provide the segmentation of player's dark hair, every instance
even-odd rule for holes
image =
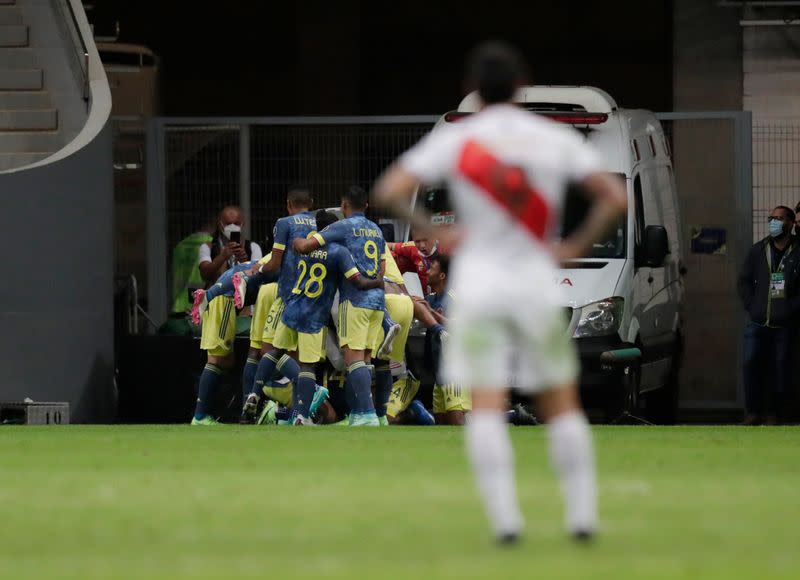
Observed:
[[[313,206],[313,200],[311,192],[308,188],[299,186],[291,188],[287,195],[287,200],[291,205],[295,207],[311,209]]]
[[[357,211],[361,210],[361,211],[365,210],[368,204],[368,194],[364,189],[358,186],[351,186],[347,191],[342,194],[342,199],[348,201],[351,207]]]
[[[432,260],[433,262],[437,262],[442,273],[449,276],[449,265],[450,261],[449,257],[441,254],[437,254]]]
[[[315,217],[317,226],[317,230],[320,231],[339,220],[336,215],[330,212],[321,209],[316,212]]]
[[[788,207],[783,205],[779,205],[774,208],[775,209],[780,209],[784,211],[789,217],[792,222],[796,221],[795,220],[795,213],[792,209]]]
[[[483,102],[487,104],[511,101],[515,89],[525,80],[525,66],[524,61],[518,52],[513,48],[505,43],[495,41],[481,44],[473,50],[467,62],[467,85],[470,90],[477,90]]]

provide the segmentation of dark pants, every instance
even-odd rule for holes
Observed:
[[[764,399],[766,398],[766,415],[777,416],[783,411],[783,404],[791,384],[791,361],[792,347],[796,333],[796,328],[770,328],[761,326],[749,321],[744,332],[744,345],[743,366],[746,410],[749,415],[762,415]]]

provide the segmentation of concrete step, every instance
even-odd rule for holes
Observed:
[[[0,25],[0,47],[13,47],[28,46],[28,27],[24,25]]]
[[[0,91],[0,109],[40,109],[52,107],[52,102],[48,91],[41,90],[39,91]]]
[[[18,69],[11,68],[7,69],[0,69],[0,90],[41,90],[43,87],[43,71],[40,69]]]
[[[30,48],[0,48],[0,69],[35,69],[39,68],[38,58],[34,50]]]
[[[58,115],[56,109],[26,110],[0,110],[0,131],[30,131],[53,130],[58,129]]]
[[[24,23],[20,9],[13,5],[5,5],[0,2],[0,25],[20,25]]]
[[[17,153],[58,151],[62,146],[61,139],[61,135],[56,131],[37,131],[33,132],[15,131],[13,132],[0,132],[0,153]]]
[[[53,154],[53,152],[34,152],[30,153],[0,153],[0,171],[3,171],[20,167],[39,161]]]

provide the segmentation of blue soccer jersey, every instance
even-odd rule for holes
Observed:
[[[328,322],[336,292],[340,285],[354,286],[345,279],[357,274],[358,270],[352,257],[345,247],[333,242],[298,259],[295,282],[290,292],[281,320],[287,326],[298,332],[314,334],[320,331]]]
[[[434,310],[446,317],[448,307],[454,296],[452,290],[448,290],[440,294],[432,293],[427,295],[425,299],[431,307]]]
[[[273,250],[283,250],[283,254],[278,283],[278,295],[285,303],[290,296],[296,277],[298,258],[292,247],[292,243],[295,238],[306,238],[308,234],[316,229],[316,222],[313,212],[301,212],[294,215],[278,219],[274,229],[274,237]]]
[[[367,219],[363,213],[353,213],[350,217],[332,224],[314,235],[322,247],[331,243],[343,244],[352,256],[361,275],[370,279],[377,279],[380,275],[381,263],[385,248],[385,242],[380,228],[373,222]],[[375,310],[384,310],[384,290],[379,288],[366,291],[360,291],[351,284],[346,283],[340,285],[341,298],[349,301],[355,306]]]
[[[234,297],[233,277],[237,272],[246,271],[253,267],[258,261],[247,261],[249,262],[237,263],[223,273],[211,287],[207,290],[207,298],[210,300],[220,295],[230,297]]]

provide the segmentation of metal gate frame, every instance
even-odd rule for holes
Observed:
[[[169,309],[168,280],[169,272],[167,260],[169,253],[167,241],[167,204],[165,136],[167,127],[194,126],[217,127],[238,127],[240,151],[250,151],[250,130],[252,126],[265,125],[269,126],[378,125],[435,124],[440,115],[408,115],[404,116],[341,116],[299,117],[155,117],[150,119],[147,129],[146,163],[147,167],[147,261],[148,315],[158,326],[167,320]],[[238,201],[247,220],[243,228],[246,235],[250,233],[251,217],[251,202],[250,189],[251,161],[249,155],[239,155],[239,176]]]

